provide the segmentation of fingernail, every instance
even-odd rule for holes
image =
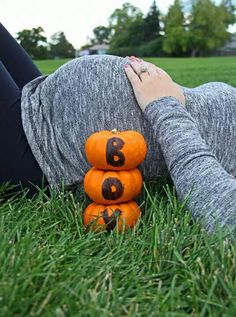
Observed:
[[[130,67],[130,65],[128,64],[124,64],[125,69],[126,68]]]
[[[133,59],[139,62],[142,60],[137,57],[133,56],[131,56],[131,59]]]

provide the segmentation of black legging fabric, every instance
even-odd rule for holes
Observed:
[[[48,183],[39,166],[31,150],[24,133],[21,117],[21,91],[25,84],[26,84],[41,74],[26,52],[0,23],[0,185],[7,182],[16,186],[7,192],[10,195],[24,188],[28,188],[28,196],[32,196],[39,191],[37,187],[42,188],[47,187]]]

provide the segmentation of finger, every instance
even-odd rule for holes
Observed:
[[[128,58],[131,62],[134,61],[141,62],[142,60],[134,56],[126,56],[126,58]]]
[[[147,62],[145,62],[147,65],[149,75],[153,77],[153,76],[157,76],[157,69],[155,65],[151,63]]]
[[[153,76],[159,75],[160,76],[165,76],[169,78],[170,80],[171,78],[171,77],[166,71],[159,67],[154,64],[150,63],[147,64],[149,64],[148,67],[150,75]]]
[[[166,71],[159,67],[155,65],[154,65],[156,68],[157,73],[162,76],[166,76],[170,78],[171,80],[171,77]]]
[[[125,64],[124,67],[125,72],[132,85],[132,86],[136,86],[140,85],[141,81],[141,80],[138,75],[137,75],[129,64]]]
[[[145,80],[150,78],[149,69],[148,71],[142,72],[140,73],[139,77],[140,77],[142,82],[145,81]]]
[[[135,72],[139,77],[145,79],[143,78],[148,78],[149,74],[148,72],[148,64],[145,62],[139,62],[133,61],[135,62],[131,62],[131,66]],[[146,68],[147,70],[147,71],[144,72],[142,69],[142,68]]]
[[[139,76],[143,82],[146,79],[150,78],[149,65],[150,64],[142,60],[143,61],[139,62],[139,66],[140,70],[139,72],[140,72]],[[146,67],[146,71],[143,71],[142,68],[144,68],[145,69]]]
[[[139,62],[143,61],[142,60],[142,59],[137,58],[139,57],[131,56],[130,58],[135,60]]]

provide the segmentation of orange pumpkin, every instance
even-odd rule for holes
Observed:
[[[97,203],[104,204],[110,204],[119,203],[123,202],[128,201],[134,198],[140,193],[142,186],[142,177],[141,173],[137,168],[127,171],[105,171],[92,167],[86,174],[84,178],[84,190],[91,199]]]
[[[147,150],[147,146],[143,135],[138,132],[133,130],[129,130],[120,132],[115,129],[111,131],[104,130],[99,132],[94,133],[90,136],[88,138],[85,144],[85,151],[87,159],[89,163],[99,169],[106,170],[128,170],[138,166],[144,159],[146,155]]]
[[[137,221],[141,214],[140,208],[135,201],[130,201],[122,204],[104,205],[95,203],[91,203],[85,210],[83,216],[83,223],[85,227],[90,227],[94,231],[113,230],[118,224],[118,231],[120,232],[125,229],[133,228],[137,222]]]

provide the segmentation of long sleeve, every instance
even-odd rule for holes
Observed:
[[[149,104],[144,111],[145,116],[152,126],[154,134],[160,143],[163,154],[171,177],[174,183],[179,198],[182,202],[187,197],[186,206],[192,213],[194,217],[202,220],[205,224],[207,231],[213,231],[217,224],[226,229],[235,230],[236,224],[236,182],[234,178],[226,172],[200,134],[195,121],[183,106],[173,97],[163,97]]]

